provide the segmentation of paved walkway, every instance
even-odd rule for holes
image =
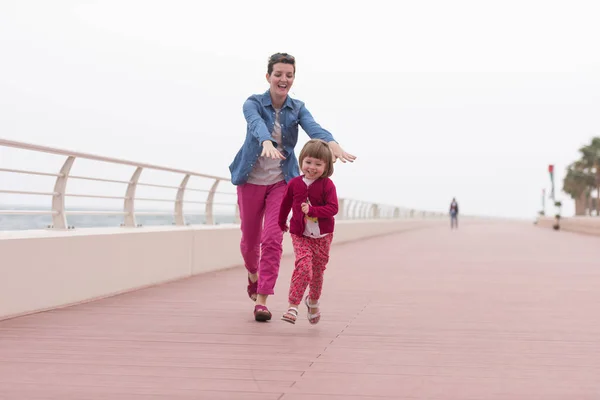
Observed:
[[[600,395],[600,238],[542,230],[530,224],[465,225],[458,231],[430,228],[334,247],[324,287],[322,323],[310,327],[303,310],[296,326],[278,320],[285,308],[292,258],[284,258],[276,296],[270,302],[275,320],[262,324],[252,321],[252,304],[245,296],[245,273],[239,268],[201,276],[82,305],[0,322],[0,399],[209,399],[354,400],[361,399],[496,400],[598,400]]]

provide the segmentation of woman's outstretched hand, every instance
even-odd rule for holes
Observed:
[[[284,160],[285,158],[281,152],[274,147],[272,142],[268,140],[267,140],[262,143],[262,145],[263,149],[261,155],[262,157],[266,157],[274,159],[279,159]]]
[[[344,163],[348,161],[349,162],[354,162],[355,158],[357,157],[353,155],[344,151],[341,147],[337,142],[328,142],[329,145],[334,157],[333,162],[337,161],[337,159],[339,159]]]

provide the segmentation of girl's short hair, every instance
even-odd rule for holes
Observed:
[[[332,176],[334,170],[333,163],[333,155],[331,151],[330,147],[325,141],[318,139],[310,139],[304,146],[300,153],[299,158],[299,163],[301,168],[304,158],[309,157],[321,160],[321,161],[325,162],[325,170],[321,178],[326,177]]]

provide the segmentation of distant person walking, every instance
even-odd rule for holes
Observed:
[[[449,210],[451,221],[451,229],[455,229],[454,228],[458,229],[458,221],[459,207],[457,202],[455,198],[453,198],[451,203],[450,206]]]
[[[300,174],[297,160],[294,151],[298,138],[299,126],[313,139],[320,139],[327,142],[334,160],[339,159],[343,162],[354,161],[356,157],[345,152],[328,131],[324,129],[315,121],[303,102],[289,97],[288,94],[294,82],[296,69],[295,58],[287,53],[275,53],[268,59],[266,78],[270,88],[264,93],[250,96],[243,105],[243,111],[247,124],[247,130],[244,142],[230,166],[231,178],[232,183],[237,186],[237,193],[242,235],[240,249],[248,275],[247,294],[255,302],[254,311],[255,321],[267,321],[271,319],[271,313],[266,306],[268,296],[273,294],[279,270],[282,253],[283,233],[278,223],[280,207],[286,188],[287,182]]]

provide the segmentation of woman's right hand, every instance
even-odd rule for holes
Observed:
[[[262,157],[266,157],[274,159],[279,159],[284,160],[285,158],[281,152],[274,147],[272,142],[268,140],[265,140],[262,144],[263,149],[261,155]]]

